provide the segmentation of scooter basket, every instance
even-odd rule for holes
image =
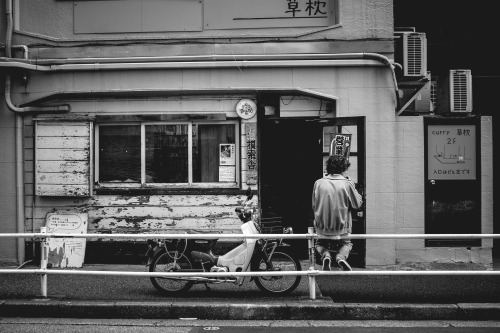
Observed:
[[[261,233],[264,234],[279,234],[283,233],[283,230],[282,217],[265,217],[267,218],[262,217],[260,223]]]

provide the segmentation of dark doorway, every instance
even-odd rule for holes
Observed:
[[[353,132],[353,139],[356,143],[356,147],[351,153],[355,175],[355,181],[359,189],[364,189],[365,180],[364,165],[364,117],[355,118],[315,119],[267,119],[262,122],[260,128],[260,198],[263,218],[277,218],[283,221],[283,226],[292,226],[295,233],[307,233],[308,226],[313,226],[311,206],[313,184],[316,180],[323,177],[324,164],[329,155],[329,133],[333,131],[340,133]],[[354,247],[348,262],[357,267],[365,267],[366,240],[354,240]],[[365,233],[365,214],[364,210],[353,214],[353,233]],[[299,257],[307,259],[307,240],[289,240]]]

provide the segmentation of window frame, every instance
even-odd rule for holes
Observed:
[[[195,189],[204,188],[220,188],[239,189],[241,182],[241,132],[239,120],[225,120],[221,121],[205,120],[198,120],[194,121],[180,121],[172,122],[164,121],[124,122],[97,123],[94,128],[95,157],[94,158],[94,182],[97,188],[141,188],[162,189],[166,188],[173,189],[177,188],[182,189],[191,188]],[[146,126],[153,126],[156,125],[188,125],[188,183],[146,183]],[[193,132],[193,124],[204,125],[234,125],[235,129],[235,144],[236,148],[235,175],[235,182],[211,182],[203,183],[193,182]],[[141,140],[141,177],[140,183],[111,182],[99,182],[99,162],[100,161],[99,150],[100,145],[99,138],[100,128],[109,126],[140,126]]]

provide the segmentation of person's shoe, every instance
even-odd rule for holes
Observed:
[[[329,257],[325,257],[323,260],[323,265],[322,267],[323,271],[330,271],[331,269],[331,258]]]
[[[337,259],[337,263],[340,268],[345,271],[352,271],[352,269],[350,265],[344,260],[343,259],[339,259],[338,261]]]

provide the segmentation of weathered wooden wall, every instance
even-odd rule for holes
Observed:
[[[183,233],[188,229],[220,230],[226,233],[241,233],[240,227],[241,223],[235,212],[235,207],[242,206],[247,197],[243,195],[175,195],[128,196],[100,195],[87,199],[38,197],[36,200],[32,219],[28,216],[27,223],[33,223],[34,231],[38,231],[40,227],[45,225],[47,214],[56,212],[87,213],[89,218],[88,222],[88,232],[108,234],[113,233]],[[258,200],[256,195],[250,202],[255,206]]]
[[[38,121],[36,127],[36,138],[35,145],[36,149],[35,162],[35,195],[50,196],[90,196],[92,191],[91,173],[92,149],[91,137],[92,125],[90,122],[50,122]]]

